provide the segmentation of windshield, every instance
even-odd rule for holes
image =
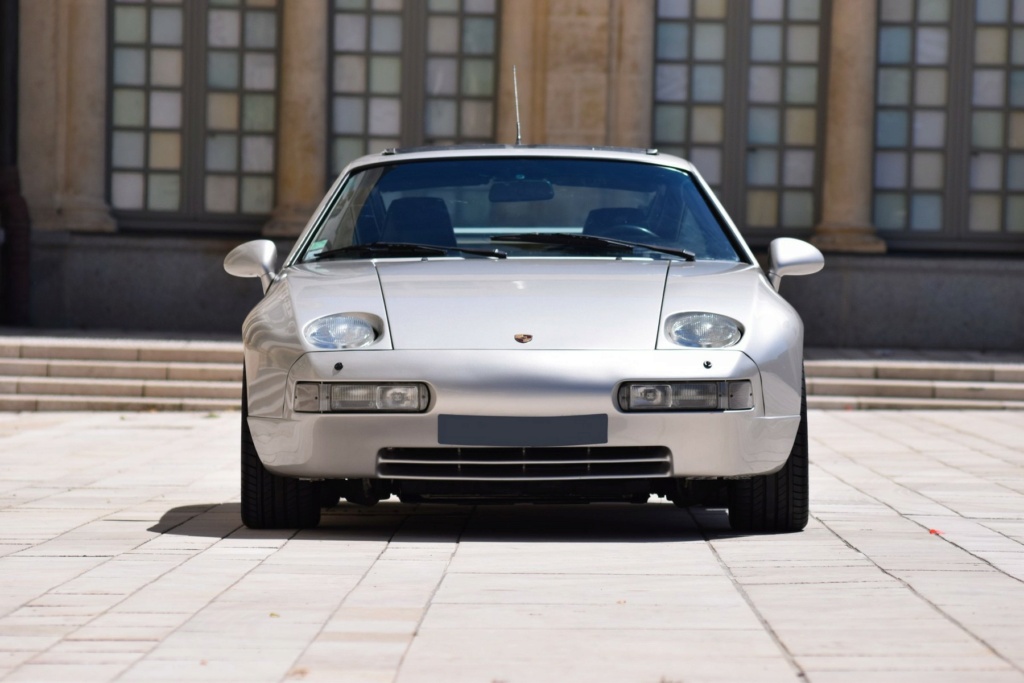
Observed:
[[[419,161],[378,166],[355,173],[342,186],[325,217],[306,243],[299,260],[304,262],[326,258],[379,258],[416,256],[425,252],[392,245],[424,245],[441,249],[440,255],[495,254],[502,256],[622,256],[623,248],[633,256],[652,258],[680,258],[680,254],[702,260],[741,260],[715,213],[689,173],[673,168],[616,160],[528,158],[492,158]],[[372,250],[351,247],[377,244]]]

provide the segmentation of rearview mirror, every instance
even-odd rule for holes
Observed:
[[[770,243],[770,264],[769,279],[774,289],[778,290],[782,276],[807,275],[820,271],[824,265],[824,258],[821,252],[814,246],[804,241],[792,238],[777,238]]]
[[[235,248],[224,258],[224,269],[228,274],[238,277],[259,277],[265,294],[276,275],[275,270],[277,258],[277,249],[275,244],[268,240],[254,240],[240,245]]]

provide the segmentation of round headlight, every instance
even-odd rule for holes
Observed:
[[[665,333],[671,341],[681,346],[696,348],[720,348],[734,345],[742,338],[742,330],[740,324],[731,318],[719,314],[703,312],[687,312],[673,315],[666,320]]]
[[[361,318],[350,315],[341,314],[321,317],[308,324],[304,330],[304,337],[314,346],[324,349],[347,349],[364,347],[374,342],[377,336],[376,332],[369,322]]]

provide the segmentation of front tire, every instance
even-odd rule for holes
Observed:
[[[255,448],[247,420],[247,384],[243,375],[241,427],[241,518],[246,527],[257,529],[310,528],[318,525],[320,518],[320,483],[278,476],[268,471],[261,462]]]
[[[777,533],[795,532],[804,529],[808,521],[809,507],[808,437],[806,407],[806,385],[803,381],[799,427],[790,455],[782,469],[775,473],[729,482],[728,492],[729,496],[728,515],[731,529],[742,532]]]

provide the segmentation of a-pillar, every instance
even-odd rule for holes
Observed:
[[[278,237],[293,237],[299,234],[318,204],[325,190],[327,162],[326,106],[328,33],[324,26],[328,13],[327,0],[288,0],[282,3],[283,12],[280,120],[277,175],[277,204],[270,220],[264,227],[263,235]]]
[[[885,242],[879,238],[871,220],[875,57],[877,3],[863,0],[833,0],[832,7],[827,114],[827,126],[822,195],[822,218],[810,240],[823,251],[881,253],[886,250]]]

